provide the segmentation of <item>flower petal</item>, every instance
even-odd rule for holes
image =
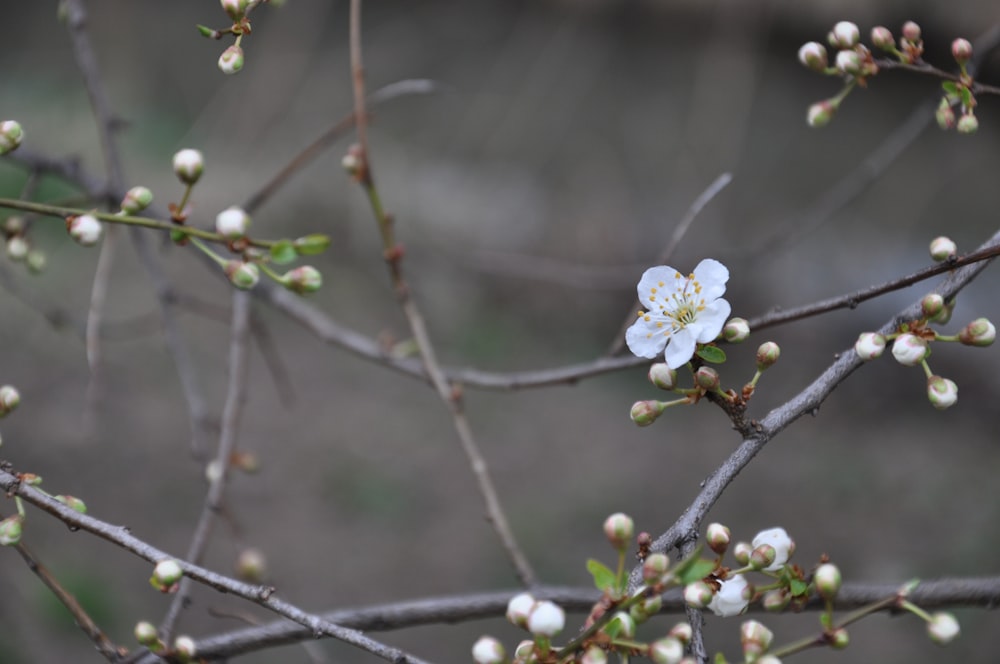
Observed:
[[[690,327],[687,327],[682,329],[670,336],[670,342],[666,347],[664,355],[665,361],[670,369],[676,369],[682,366],[691,360],[695,350],[696,343]]]
[[[721,296],[725,291],[725,285],[729,278],[729,270],[723,264],[716,260],[712,259],[703,259],[695,268],[694,272],[695,280],[701,284],[702,288],[702,296],[707,300],[712,300]]]
[[[647,313],[630,326],[626,332],[626,343],[632,353],[637,356],[647,358],[654,358],[662,352],[668,340],[670,328],[650,314]]]
[[[688,327],[698,327],[694,332],[696,341],[700,343],[710,343],[718,337],[731,312],[731,305],[725,299],[716,299],[706,305],[705,309],[699,312],[696,324]]]
[[[667,266],[657,266],[647,269],[644,273],[637,286],[638,299],[648,309],[653,312],[661,312],[669,301],[670,295],[683,286],[684,277],[674,268]]]

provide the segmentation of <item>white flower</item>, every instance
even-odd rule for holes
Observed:
[[[765,568],[768,571],[775,571],[781,568],[788,560],[795,550],[795,544],[783,528],[778,527],[759,532],[752,540],[752,546],[754,550],[765,544],[772,546],[775,550],[775,558],[772,564]]]
[[[928,354],[928,349],[927,342],[923,339],[912,334],[906,333],[899,336],[894,342],[892,348],[892,353],[895,359],[901,364],[908,366],[914,366],[920,364]]]
[[[708,608],[718,616],[727,617],[738,615],[744,612],[749,602],[752,591],[744,575],[737,575],[722,582],[721,587],[708,604]]]
[[[687,363],[694,354],[697,343],[709,343],[717,338],[731,311],[730,304],[722,298],[730,273],[724,265],[714,259],[705,259],[700,262],[692,274],[685,276],[670,266],[658,266],[646,270],[637,287],[639,300],[649,311],[641,313],[637,321],[627,330],[626,341],[630,350],[639,357],[653,358],[665,350],[664,357],[669,368],[675,369]]]
[[[551,637],[559,633],[563,628],[565,624],[565,615],[563,610],[551,601],[539,601],[534,606],[528,618],[528,629],[532,634]]]

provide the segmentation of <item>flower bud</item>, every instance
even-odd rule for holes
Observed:
[[[164,592],[171,592],[173,588],[180,580],[183,575],[183,571],[178,561],[173,559],[165,559],[158,562],[154,569],[153,575],[150,580],[152,586]]]
[[[579,660],[580,664],[607,664],[608,659],[607,654],[601,647],[595,644],[588,647],[586,651],[583,654],[581,659]]]
[[[259,270],[256,264],[236,260],[228,260],[224,269],[226,275],[234,286],[241,289],[246,290],[253,288],[259,280]]]
[[[858,44],[860,39],[860,32],[858,26],[851,22],[845,21],[841,21],[836,24],[828,37],[830,45],[836,48],[847,49],[852,48]]]
[[[828,635],[830,646],[834,649],[843,649],[847,647],[849,643],[849,635],[846,629],[841,627],[834,630]]]
[[[749,325],[747,320],[739,317],[734,317],[727,322],[724,327],[722,333],[723,337],[727,342],[734,343],[740,343],[748,338],[750,333]]]
[[[26,225],[24,217],[17,215],[13,215],[6,218],[3,223],[2,229],[5,234],[10,235],[21,235],[25,231]]]
[[[954,299],[950,300],[946,300],[944,308],[935,316],[929,320],[932,322],[943,325],[949,323],[952,317],[956,303]]]
[[[668,631],[668,636],[675,638],[683,644],[686,645],[690,643],[693,637],[693,629],[689,622],[678,622]]]
[[[945,300],[940,294],[934,293],[930,293],[921,299],[921,309],[923,317],[930,319],[940,314],[945,306]]]
[[[618,637],[628,639],[634,638],[636,631],[636,623],[629,613],[618,611],[605,627],[604,631],[608,633],[616,633]]]
[[[174,642],[174,651],[177,657],[184,662],[191,661],[196,655],[196,648],[194,640],[190,637],[185,635],[181,635],[176,638]]]
[[[936,643],[940,645],[946,645],[960,635],[960,626],[958,622],[952,614],[944,612],[939,612],[932,615],[927,624],[928,636]]]
[[[929,352],[928,344],[924,339],[909,333],[905,333],[897,337],[893,343],[892,350],[892,354],[897,361],[905,366],[914,366],[918,365],[925,359]]]
[[[355,177],[360,173],[361,167],[361,157],[352,150],[347,153],[344,156],[341,163],[342,167],[348,175]]]
[[[506,661],[506,654],[502,644],[497,639],[487,636],[482,636],[475,643],[472,650],[473,659],[476,664],[501,664]]]
[[[678,639],[671,637],[666,637],[657,640],[649,645],[649,651],[648,655],[651,660],[657,664],[679,664],[684,656],[684,646]]]
[[[7,120],[0,123],[0,155],[10,152],[18,148],[24,137],[24,133],[22,127],[17,121]]]
[[[158,635],[156,627],[151,623],[147,621],[139,621],[134,628],[134,634],[137,641],[141,644],[147,647],[158,643]]]
[[[721,381],[719,374],[715,369],[707,366],[703,366],[698,368],[694,375],[695,382],[698,387],[707,391],[713,391],[719,388]]]
[[[733,555],[736,561],[741,565],[748,565],[750,557],[754,547],[749,543],[741,541],[742,542],[737,542],[733,549]]]
[[[22,534],[22,518],[19,514],[15,514],[0,521],[0,545],[7,546],[17,545],[20,541]]]
[[[654,593],[647,597],[644,597],[630,608],[630,614],[636,623],[644,622],[650,617],[658,613],[662,608],[662,597],[658,594]],[[645,594],[647,591],[646,587],[639,587],[633,595]]]
[[[527,627],[528,617],[536,601],[530,593],[521,593],[511,598],[508,603],[506,613],[507,620],[516,626],[523,627]]]
[[[538,661],[533,655],[535,644],[533,640],[523,640],[515,647],[514,656],[516,662],[533,663]]]
[[[21,236],[17,235],[9,238],[6,243],[6,252],[9,259],[13,261],[18,262],[25,259],[30,250],[29,243]]]
[[[710,523],[706,530],[706,540],[711,550],[718,555],[723,555],[727,551],[731,538],[731,532],[729,528],[719,523]]]
[[[958,390],[957,385],[951,380],[935,375],[928,378],[927,385],[927,392],[929,400],[934,407],[940,410],[947,409],[956,403]]]
[[[20,403],[21,398],[19,392],[14,386],[8,385],[3,385],[0,389],[0,417],[4,417],[15,409]]]
[[[880,334],[872,332],[865,332],[860,335],[854,347],[856,353],[862,360],[867,361],[880,357],[884,351],[886,346],[886,340],[884,336]]]
[[[773,640],[773,632],[757,620],[748,620],[741,624],[740,629],[740,638],[744,655],[748,659],[752,659],[768,650]]]
[[[563,610],[551,601],[538,601],[534,606],[528,616],[527,626],[529,631],[536,636],[552,637],[561,632],[565,624],[565,615]]]
[[[957,38],[952,42],[951,49],[952,55],[958,64],[964,64],[971,59],[973,50],[970,42],[963,38]]]
[[[811,105],[808,109],[807,120],[808,125],[813,128],[819,128],[828,125],[837,109],[837,106],[829,100],[822,100]]]
[[[244,53],[240,46],[234,44],[225,49],[219,58],[218,63],[218,67],[221,72],[227,75],[231,75],[240,71],[244,65]]]
[[[948,237],[940,236],[933,239],[930,244],[930,254],[933,260],[937,262],[942,262],[957,255],[957,244]]]
[[[920,42],[921,36],[921,29],[919,25],[912,21],[906,21],[902,27],[902,35],[904,39],[912,43]]]
[[[775,557],[771,563],[763,568],[769,571],[775,571],[781,568],[794,553],[795,549],[794,542],[783,528],[777,527],[758,532],[753,539],[751,544],[754,550],[758,549],[766,544],[772,546],[775,550]]]
[[[825,70],[828,64],[827,50],[823,45],[814,41],[807,43],[800,47],[798,54],[798,58],[803,65],[812,70],[821,72]]]
[[[939,127],[943,130],[948,130],[956,126],[956,117],[953,109],[946,99],[942,99],[942,101],[935,112],[935,119]]]
[[[610,515],[605,521],[603,527],[606,536],[616,550],[623,551],[629,547],[634,534],[634,523],[631,517],[621,512]]]
[[[765,543],[753,549],[750,556],[749,565],[751,568],[757,571],[767,568],[773,564],[777,555],[777,551],[772,545]]]
[[[128,215],[134,215],[148,207],[152,203],[153,195],[149,189],[143,186],[137,186],[128,190],[120,205],[121,211]]]
[[[881,50],[888,51],[892,51],[895,47],[894,37],[889,29],[882,26],[877,26],[872,29],[871,34],[871,40],[873,45]]]
[[[84,514],[88,511],[87,510],[85,503],[80,499],[74,496],[66,495],[57,495],[53,498],[58,501],[69,507],[79,513]]]
[[[265,556],[259,549],[253,548],[246,548],[241,551],[235,563],[235,570],[238,577],[243,580],[250,583],[261,583],[265,577],[267,572],[267,561]]]
[[[666,572],[669,568],[669,559],[667,555],[662,553],[654,553],[647,556],[642,565],[642,574],[644,583],[651,585],[660,582]]]
[[[780,348],[775,342],[766,342],[758,348],[756,355],[756,366],[759,371],[763,371],[774,365],[778,360],[780,356]]]
[[[766,611],[775,612],[783,611],[791,602],[791,595],[783,589],[774,589],[765,593],[761,601],[763,607]]]
[[[683,592],[684,599],[687,605],[697,609],[705,608],[714,598],[714,593],[712,587],[708,585],[705,581],[699,580],[686,585]]]
[[[251,222],[249,215],[243,210],[236,206],[231,206],[218,214],[216,218],[216,232],[230,240],[235,240],[244,237],[247,232]]]
[[[244,17],[249,0],[220,0],[221,7],[234,22],[238,22]]]
[[[299,294],[306,294],[318,291],[322,285],[322,276],[320,272],[311,266],[305,265],[293,269],[287,272],[282,278],[281,284],[290,290]]]
[[[816,570],[813,577],[817,590],[822,597],[827,600],[831,600],[836,596],[840,589],[842,578],[839,569],[834,565],[830,563],[823,563]]]
[[[967,113],[962,115],[957,122],[956,129],[959,133],[966,134],[971,134],[976,132],[979,126],[978,119],[971,113]]]
[[[665,403],[654,400],[647,400],[634,403],[630,411],[630,418],[637,425],[642,427],[651,425],[663,412],[665,408]]]
[[[857,75],[861,70],[861,60],[857,52],[853,50],[843,50],[838,52],[835,62],[836,69],[843,74],[848,75]]]
[[[996,333],[995,326],[986,318],[978,318],[970,323],[961,330],[958,336],[961,343],[965,345],[984,347],[994,344]]]
[[[83,246],[93,246],[99,241],[103,230],[101,223],[97,218],[89,214],[85,214],[71,217],[67,221],[67,226],[69,233],[74,240]]]
[[[753,589],[744,575],[737,575],[722,582],[721,587],[709,603],[708,608],[717,615],[723,617],[729,617],[741,614],[745,611],[753,594]]]
[[[46,255],[41,250],[30,250],[26,260],[27,266],[30,272],[37,274],[43,271],[46,265]]]
[[[181,182],[187,185],[194,185],[202,175],[204,167],[204,160],[201,152],[194,149],[182,149],[173,155],[173,170],[175,174]]]
[[[648,373],[648,379],[652,384],[661,389],[668,390],[673,390],[677,385],[677,371],[674,369],[670,369],[666,363],[655,363],[650,366]]]

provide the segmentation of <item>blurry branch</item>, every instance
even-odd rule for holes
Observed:
[[[351,113],[342,118],[307,146],[279,171],[262,187],[248,198],[242,207],[248,214],[252,214],[270,198],[296,174],[310,164],[354,126],[355,115]],[[408,79],[389,84],[379,89],[368,98],[367,102],[369,117],[373,115],[370,109],[402,96],[422,94],[431,94],[442,89],[441,85],[434,81],[425,79]]]
[[[439,364],[422,315],[403,276],[402,269],[403,251],[394,238],[394,220],[385,210],[374,182],[367,140],[367,114],[361,38],[361,0],[352,0],[350,6],[350,56],[354,95],[354,116],[358,139],[357,149],[351,152],[358,162],[355,166],[355,178],[365,190],[382,240],[383,254],[399,304],[403,311],[419,350],[426,374],[442,402],[451,414],[454,427],[485,504],[486,516],[498,537],[521,583],[529,587],[537,584],[536,576],[515,538],[505,515],[486,463],[464,412],[461,389],[449,383]]]
[[[728,173],[723,173],[714,180],[693,202],[685,215],[676,226],[670,240],[661,252],[652,265],[666,265],[671,258],[696,217],[707,204],[732,181],[732,175]],[[635,321],[636,306],[629,309],[619,330],[607,351],[607,355],[612,356],[616,355],[624,349],[626,331]]]
[[[219,444],[215,460],[212,466],[214,472],[209,474],[209,488],[187,554],[186,561],[199,565],[207,548],[216,515],[221,509],[232,456],[237,444],[239,423],[248,383],[247,368],[251,303],[249,293],[233,289],[232,298],[232,317],[229,352],[229,375],[226,400],[223,411]],[[181,612],[186,606],[191,590],[191,580],[183,577],[160,628],[161,637],[167,643],[171,642],[174,629]]]
[[[855,370],[861,365],[862,361],[852,349],[848,349],[811,384],[784,404],[768,413],[756,426],[756,434],[746,438],[740,445],[702,484],[702,489],[676,522],[655,540],[652,547],[652,551],[665,552],[697,537],[700,524],[709,511],[735,477],[771,439],[796,420],[806,414],[815,414],[826,397]],[[953,297],[987,267],[989,261],[981,261],[954,271],[935,291],[947,300]],[[921,317],[921,308],[919,300],[884,325],[879,332],[886,333],[894,332],[901,322]],[[982,252],[1000,247],[1000,230],[978,249]],[[641,577],[641,565],[633,569],[631,578],[634,585]]]
[[[247,584],[182,560],[177,560],[185,576],[223,593],[228,593],[250,601],[307,628],[314,638],[326,635],[348,643],[388,661],[397,662],[418,663],[422,661],[400,650],[370,639],[358,631],[335,624],[319,616],[307,613],[290,603],[277,598],[273,587]],[[85,530],[154,564],[162,560],[177,558],[132,535],[128,527],[113,525],[77,511],[29,485],[23,483],[5,467],[0,469],[0,489],[10,496],[16,495],[58,519],[74,530]]]
[[[28,566],[31,572],[35,574],[69,612],[77,625],[93,643],[96,650],[109,661],[118,661],[127,650],[115,645],[89,615],[72,594],[61,585],[58,580],[37,558],[23,542],[17,544],[15,548]]]
[[[443,597],[434,597],[324,613],[322,618],[344,626],[366,631],[388,631],[433,624],[451,624],[459,622],[502,617],[512,596],[520,592],[511,590]],[[276,621],[257,626],[233,630],[196,640],[198,654],[210,661],[312,639],[312,634],[301,626],[283,621]],[[1000,604],[1000,577],[966,577],[921,582],[908,596],[909,600],[925,609],[966,606],[990,608]],[[835,610],[849,610],[864,607],[897,593],[901,584],[845,582],[834,601]],[[535,599],[553,601],[569,612],[587,614],[601,597],[600,593],[592,588],[538,586],[531,591]],[[680,614],[686,610],[681,589],[672,589],[663,595],[662,614]],[[814,597],[807,606],[807,610],[823,610],[822,600]],[[749,612],[764,613],[759,602],[750,605]],[[138,661],[147,664],[157,661],[151,656]]]

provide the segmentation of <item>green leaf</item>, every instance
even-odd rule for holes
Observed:
[[[942,87],[947,94],[952,95],[958,95],[958,87],[955,82],[951,81],[946,81],[942,83]]]
[[[971,91],[967,88],[964,87],[959,90],[959,94],[963,107],[967,108],[971,108],[973,105],[973,99]]]
[[[791,579],[789,582],[789,588],[793,596],[798,597],[807,594],[808,590],[808,584],[799,579]]]
[[[331,237],[321,234],[312,234],[295,239],[294,247],[300,255],[314,255],[322,253],[331,245]]]
[[[716,664],[727,664],[727,661],[723,653],[719,652],[720,653],[717,653],[714,659],[715,663]]]
[[[588,559],[586,566],[593,578],[596,588],[602,591],[612,591],[616,583],[616,577],[615,573],[602,563],[594,559]]]
[[[616,617],[609,622],[602,630],[606,634],[612,639],[615,639],[619,634],[623,626],[621,621]]]
[[[298,253],[290,240],[281,240],[270,248],[270,253],[271,259],[275,264],[284,265],[292,262],[298,257]]]
[[[686,585],[695,581],[703,579],[716,569],[716,565],[715,561],[703,559],[694,559],[690,565],[686,565],[683,570],[675,570],[675,574],[682,585]]]
[[[715,364],[720,364],[726,362],[726,356],[723,350],[715,346],[704,346],[699,348],[696,354],[702,359],[707,362]]]

